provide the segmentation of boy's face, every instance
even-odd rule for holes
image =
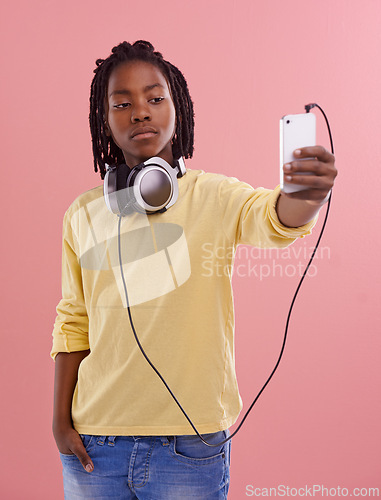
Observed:
[[[149,63],[141,61],[134,61],[123,63],[113,70],[109,79],[106,100],[106,123],[109,133],[116,144],[123,152],[127,165],[131,168],[153,156],[159,156],[173,166],[173,159],[171,141],[175,133],[176,117],[175,108],[167,82],[161,71],[155,66]]]

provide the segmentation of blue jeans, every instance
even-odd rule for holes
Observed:
[[[91,474],[86,472],[76,456],[60,454],[63,467],[63,473],[65,500],[104,499],[172,500],[199,499],[208,500],[227,499],[230,477],[230,441],[219,447],[207,447],[196,435],[164,436],[107,436],[80,435],[85,447],[94,464],[94,470]],[[228,430],[204,435],[205,440],[212,443],[220,442],[230,435]]]

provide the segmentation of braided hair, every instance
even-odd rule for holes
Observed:
[[[163,59],[162,53],[156,51],[149,41],[139,40],[132,44],[125,41],[114,47],[110,56],[106,59],[100,59],[96,61],[95,75],[92,81],[90,99],[90,112],[89,117],[95,172],[99,171],[103,180],[106,172],[105,164],[120,164],[125,162],[124,157],[121,149],[116,145],[111,136],[106,134],[105,115],[105,100],[109,78],[113,70],[122,63],[136,60],[148,62],[158,67],[165,77],[169,85],[173,99],[177,119],[175,133],[172,143],[173,158],[192,158],[194,139],[194,114],[193,105],[185,78],[178,68]]]

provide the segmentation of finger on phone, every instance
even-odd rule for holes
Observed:
[[[323,146],[317,145],[315,146],[311,146],[300,148],[294,151],[293,153],[296,159],[297,158],[315,157],[322,161],[328,161],[333,155],[326,150]]]

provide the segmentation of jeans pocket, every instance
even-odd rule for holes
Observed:
[[[59,450],[59,453],[60,457],[67,458],[71,458],[76,457],[76,455],[72,453],[68,454],[61,453]]]
[[[92,449],[94,441],[94,436],[90,435],[86,435],[80,434],[80,437],[87,453]],[[59,452],[60,456],[66,458],[72,458],[77,456],[74,453],[66,454]]]
[[[206,465],[218,462],[225,459],[227,453],[229,442],[219,446],[212,446],[205,445],[197,435],[183,435],[178,436],[174,436],[171,442],[170,450],[177,459],[189,464],[198,465]],[[213,444],[216,444],[225,440],[229,435],[228,431],[219,431],[219,432],[202,435],[206,442]]]
[[[93,435],[90,435],[80,434],[81,439],[84,447],[87,453],[92,449],[95,443],[95,440]]]

